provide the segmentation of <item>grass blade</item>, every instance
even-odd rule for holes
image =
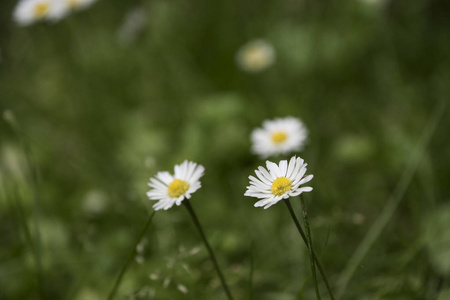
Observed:
[[[347,264],[338,281],[339,290],[336,297],[340,298],[344,293],[353,275],[360,264],[391,218],[403,198],[418,167],[426,147],[429,143],[436,129],[439,122],[442,118],[446,109],[446,102],[444,100],[437,104],[428,124],[427,124],[417,145],[411,156],[409,163],[406,167],[392,195],[386,204],[378,218],[375,221],[355,251]]]
[[[107,299],[110,300],[114,299],[115,295],[123,277],[128,267],[128,266],[133,259],[136,251],[136,248],[150,224],[155,214],[154,210],[144,225],[141,230],[135,242],[132,246],[129,253],[127,258],[119,274],[109,295]]]

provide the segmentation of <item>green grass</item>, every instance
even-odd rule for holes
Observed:
[[[449,7],[445,1],[388,1],[376,6],[359,1],[340,2],[250,1],[102,1],[55,24],[40,23],[21,29],[10,18],[16,1],[9,0],[0,2],[0,113],[8,112],[0,124],[0,299],[107,299],[125,259],[152,210],[146,195],[148,178],[188,159],[206,166],[201,189],[194,194],[191,201],[235,299],[281,300],[315,299],[307,250],[282,203],[267,210],[253,208],[254,200],[243,196],[249,176],[262,161],[250,153],[249,134],[266,119],[288,116],[301,117],[310,132],[308,144],[299,155],[307,161],[314,191],[305,195],[315,251],[335,292],[342,291],[342,299],[434,299],[449,292],[450,247],[446,236],[450,170],[448,131],[450,124],[447,107],[450,77]],[[149,299],[226,299],[220,281],[187,212],[182,206],[158,213],[142,239],[142,246],[125,271],[114,299]],[[255,38],[265,38],[273,44],[277,55],[275,64],[257,75],[243,72],[235,65],[235,55],[240,46]],[[136,7],[143,10],[147,21],[128,45],[118,42],[118,32],[128,11]],[[297,197],[290,200],[297,216],[303,212]],[[318,277],[322,299],[328,299],[323,281]],[[424,143],[423,136],[433,122],[437,123]],[[16,124],[11,127],[11,112]]]

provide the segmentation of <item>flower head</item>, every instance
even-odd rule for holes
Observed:
[[[269,161],[266,161],[267,169],[260,166],[255,172],[258,178],[249,175],[250,185],[244,195],[261,199],[261,200],[255,203],[255,207],[263,207],[266,209],[283,199],[287,199],[291,197],[297,196],[304,192],[308,192],[312,191],[312,187],[302,187],[300,186],[310,181],[313,177],[313,175],[304,176],[307,170],[307,165],[302,158],[293,156],[290,160],[288,165],[287,159],[280,161],[279,165]]]
[[[22,26],[26,26],[31,24],[37,21],[45,20],[56,21],[62,18],[66,15],[66,8],[63,1],[59,0],[21,0],[17,5],[14,11],[13,16],[16,22]]]
[[[170,208],[175,204],[179,206],[184,199],[189,199],[194,192],[198,190],[201,186],[199,179],[204,175],[204,167],[196,163],[185,160],[183,163],[174,167],[174,175],[172,175],[168,172],[158,172],[155,178],[150,178],[150,182],[148,184],[152,189],[146,193],[150,200],[160,200],[152,207],[156,210],[162,209],[166,210]]]
[[[261,39],[257,39],[248,43],[241,47],[237,53],[236,57],[236,61],[239,67],[244,71],[250,72],[254,73],[259,72],[267,68],[274,63],[275,59],[275,51],[273,47],[270,43],[265,40]]]
[[[282,154],[287,154],[294,151],[300,151],[303,149],[308,133],[307,129],[299,119],[292,117],[288,117],[286,118],[279,118],[272,120],[267,120],[263,122],[263,126],[254,130],[251,135],[252,145],[252,152],[264,158],[271,156]]]

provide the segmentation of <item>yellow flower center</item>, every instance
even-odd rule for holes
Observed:
[[[285,132],[279,131],[281,132],[276,132],[272,134],[272,141],[277,144],[278,144],[286,140],[287,138],[287,134]]]
[[[291,189],[292,185],[292,184],[291,180],[285,177],[277,177],[273,182],[271,188],[272,193],[277,196],[280,196],[284,194]]]
[[[265,64],[267,60],[266,54],[264,50],[259,47],[255,46],[249,49],[248,49],[246,54],[245,55],[245,59],[248,65],[255,68],[258,68]]]
[[[49,3],[45,2],[40,2],[42,3],[37,3],[34,8],[33,13],[34,17],[37,18],[42,18],[46,16],[49,10]]]
[[[189,189],[189,185],[188,183],[184,181],[179,179],[175,179],[175,180],[171,182],[168,186],[168,195],[172,198],[176,198],[184,194]]]

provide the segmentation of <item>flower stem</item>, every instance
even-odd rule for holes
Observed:
[[[123,275],[124,275],[127,268],[131,261],[134,257],[136,250],[136,248],[150,224],[155,214],[155,210],[150,216],[145,224],[141,230],[140,233],[132,247],[126,260],[118,276],[110,293],[108,297],[108,300],[112,300],[114,297],[121,282]]]
[[[209,253],[210,257],[217,272],[219,276],[220,280],[229,300],[233,300],[233,298],[229,290],[224,277],[217,262],[217,261],[212,249],[207,240],[201,225],[189,201],[190,200],[185,199],[182,203],[184,204],[188,211],[201,237]]]
[[[317,279],[315,266],[314,259],[314,253],[311,234],[310,231],[307,213],[306,209],[306,205],[303,198],[301,197],[300,196],[301,207],[302,205],[304,223],[307,237],[308,246],[310,259],[312,275],[316,293],[316,299],[321,300],[318,284]]]
[[[283,201],[286,205],[295,224],[304,242],[307,246],[309,248],[308,244],[308,240],[306,235],[303,230],[294,212],[290,203],[289,199],[287,199]],[[332,300],[335,300],[334,296],[327,278],[325,274],[324,270],[318,258],[314,252],[313,251],[314,260],[327,288],[329,295]]]

